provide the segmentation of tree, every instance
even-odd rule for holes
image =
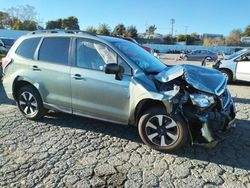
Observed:
[[[234,31],[233,29],[228,37],[227,36],[225,43],[226,41],[226,45],[234,46],[241,45],[241,39],[242,33],[241,29],[234,29]]]
[[[249,37],[250,35],[250,25],[248,25],[245,29],[243,35],[247,37]]]
[[[22,23],[25,20],[32,20],[36,22],[38,22],[38,18],[37,13],[35,10],[35,7],[28,5],[22,5],[18,6],[12,7],[8,9],[7,8],[7,12],[11,18],[16,18],[20,20]]]
[[[122,24],[117,24],[119,25],[115,26],[114,31],[113,29],[112,35],[123,35],[121,36],[125,35],[126,29],[124,25]]]
[[[146,33],[149,34],[154,34],[154,33],[156,30],[157,29],[155,25],[151,25],[147,27],[149,28],[146,29]]]
[[[37,29],[37,23],[35,21],[31,20],[24,20],[21,24],[21,29],[19,30],[25,30],[32,31]]]
[[[128,26],[126,30],[125,36],[132,37],[133,38],[137,38],[138,36],[138,32],[135,26]]]
[[[179,42],[186,41],[186,35],[180,34],[176,36],[176,40]]]
[[[96,34],[97,33],[97,29],[92,26],[88,26],[85,30],[85,31]]]
[[[62,23],[62,27],[63,29],[74,30],[79,30],[80,26],[79,28],[78,20],[79,19],[73,16],[70,16],[70,17],[63,19]]]
[[[0,29],[6,29],[11,28],[11,19],[8,13],[0,11]]]
[[[97,34],[106,35],[110,35],[110,29],[108,25],[106,24],[100,24],[97,31]]]
[[[78,19],[76,17],[72,16],[70,16],[70,17],[62,19],[60,18],[56,20],[52,20],[47,22],[46,25],[46,29],[60,29],[75,30],[79,30],[79,28]]]
[[[172,35],[166,35],[165,37],[164,35],[163,41],[164,39],[164,43],[169,44],[175,44],[176,40],[173,36],[172,38]]]
[[[62,19],[58,19],[56,20],[48,21],[46,24],[46,29],[62,29]]]

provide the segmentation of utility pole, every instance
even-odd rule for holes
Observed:
[[[186,40],[185,42],[187,45],[187,34],[188,26],[184,26],[185,30],[185,36]]]
[[[185,35],[187,35],[187,31],[189,26],[184,26],[185,30]]]
[[[173,38],[174,32],[173,34],[174,29],[175,19],[172,18],[170,21],[171,27],[171,34]]]

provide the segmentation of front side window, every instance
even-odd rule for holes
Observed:
[[[116,63],[117,56],[116,53],[107,46],[98,42],[91,40],[81,39],[77,39],[76,59],[76,66],[83,68],[98,70],[102,71],[104,69],[104,65],[107,64],[112,63]]]
[[[39,52],[38,60],[42,61],[55,63],[64,65],[68,65],[69,50],[70,38],[62,37],[50,37],[48,38],[44,38],[44,39],[41,45]]]
[[[76,65],[77,67],[90,69],[102,71],[104,70],[104,66],[105,64],[114,63],[118,63],[123,69],[123,73],[127,75],[131,75],[132,74],[132,70],[127,63],[114,52],[111,48],[104,44],[100,43],[96,41],[84,39],[77,39],[76,60]]]
[[[34,54],[39,42],[41,38],[31,38],[23,40],[16,50],[16,52],[15,53],[21,56],[29,59],[33,59],[34,58]]]

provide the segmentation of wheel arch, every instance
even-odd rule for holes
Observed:
[[[42,99],[43,99],[41,94],[39,90],[36,86],[38,84],[33,83],[31,80],[23,78],[19,76],[17,76],[14,81],[13,83],[12,90],[14,99],[17,100],[17,94],[18,90],[19,90],[23,87],[29,85],[33,87],[35,89],[36,89]]]
[[[144,112],[150,108],[154,107],[152,106],[160,107],[164,109],[166,109],[166,107],[162,101],[154,99],[150,99],[149,98],[145,99],[142,99],[136,106],[134,114],[134,122],[133,124],[137,126],[140,118],[143,114]]]
[[[232,77],[233,80],[235,80],[235,76],[232,70],[228,68],[226,68],[222,67],[224,68],[219,68],[220,72],[222,70],[224,70],[230,73]]]

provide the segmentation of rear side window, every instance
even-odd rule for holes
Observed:
[[[60,37],[53,37],[49,38],[44,38],[44,39],[41,45],[39,52],[38,60],[43,61],[55,63],[59,64],[66,65],[68,64],[69,50],[70,38]]]
[[[38,44],[41,38],[29,38],[31,39],[27,39],[23,40],[16,50],[16,52],[15,53],[21,56],[29,59],[33,59],[34,58],[34,54]]]

